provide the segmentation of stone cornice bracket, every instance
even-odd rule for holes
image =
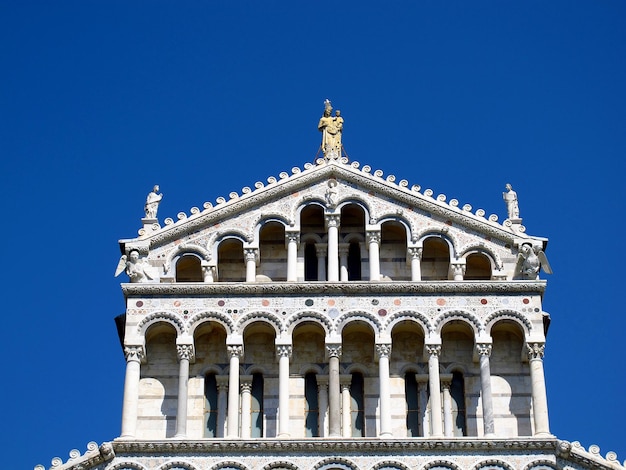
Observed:
[[[177,348],[177,354],[178,360],[186,359],[192,362],[195,360],[195,349],[193,344],[180,344],[176,346]]]
[[[392,344],[390,343],[385,343],[383,344],[375,344],[375,350],[378,358],[386,357],[390,357],[392,349]]]
[[[326,344],[325,346],[327,359],[328,358],[333,357],[341,357],[342,353],[342,348],[341,344]]]
[[[145,349],[143,345],[125,345],[124,348],[124,354],[127,362],[136,361],[134,362],[145,363],[146,361],[146,356]]]
[[[529,361],[535,360],[539,360],[543,359],[544,355],[545,347],[545,343],[533,342],[535,343],[527,343],[527,349],[528,357]]]
[[[229,356],[232,357],[238,357],[239,359],[243,358],[244,352],[243,345],[227,345],[227,351]]]
[[[276,355],[278,358],[283,357],[291,357],[293,348],[292,345],[276,345]]]

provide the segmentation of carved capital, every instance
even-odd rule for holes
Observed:
[[[368,244],[377,243],[375,244],[380,244],[381,238],[381,232],[378,230],[374,231],[367,231],[366,234],[366,239]]]
[[[543,359],[545,347],[545,343],[527,343],[527,351],[529,360]]]
[[[243,346],[241,345],[230,345],[228,346],[227,347],[227,351],[230,357],[235,357],[242,358],[243,356]]]
[[[441,345],[437,344],[425,344],[425,349],[428,355],[431,356],[439,357],[441,353]]]
[[[285,234],[285,238],[287,245],[290,243],[294,243],[299,244],[300,242],[300,233],[298,232],[287,231]]]
[[[244,248],[244,257],[246,262],[249,261],[256,261],[258,252],[258,248]]]
[[[409,257],[412,259],[416,259],[421,260],[423,251],[423,247],[410,247],[406,250],[408,250]]]
[[[277,345],[276,348],[276,354],[279,358],[282,357],[291,357],[292,353],[292,345]]]
[[[317,243],[316,245],[315,243],[316,254],[318,258],[323,257],[325,257],[327,254],[328,245],[324,243]]]
[[[464,276],[466,271],[466,265],[465,263],[455,262],[451,262],[450,267],[451,270],[454,277],[460,276]]]
[[[125,357],[127,362],[135,361],[136,362],[142,362],[145,358],[145,351],[143,346],[125,346],[124,351]]]
[[[342,351],[342,346],[339,344],[326,344],[326,349],[328,357],[341,357]]]
[[[476,350],[479,356],[485,356],[490,357],[492,349],[492,344],[488,343],[477,343],[476,346]]]
[[[250,381],[245,381],[240,384],[240,387],[241,393],[250,393],[252,388],[252,382]]]
[[[185,359],[190,360],[190,361],[194,359],[195,352],[194,350],[194,346],[191,344],[180,344],[182,345],[177,345],[177,354],[179,361]]]
[[[392,347],[391,343],[387,344],[375,344],[375,349],[377,354],[379,358],[385,357],[389,357],[391,353]]]
[[[217,377],[216,375],[216,380],[218,392],[224,392],[228,390],[229,378],[229,376],[225,375],[218,375]]]
[[[337,227],[337,229],[340,225],[340,215],[338,214],[325,214],[325,223],[327,228],[332,227]]]

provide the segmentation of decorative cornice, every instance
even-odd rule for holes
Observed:
[[[488,293],[501,294],[543,294],[546,287],[546,281],[429,281],[403,282],[308,282],[236,283],[187,283],[181,284],[171,283],[153,284],[125,283],[121,285],[125,297],[157,296],[206,295],[288,295],[292,294],[359,295],[371,295],[454,294],[458,293],[467,294],[484,294]]]

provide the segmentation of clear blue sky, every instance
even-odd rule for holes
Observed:
[[[0,399],[5,426],[3,468],[27,469],[77,448],[84,452],[88,441],[104,442],[119,436],[125,363],[112,318],[124,311],[123,295],[113,274],[119,257],[118,239],[136,236],[146,194],[157,182],[165,196],[159,212],[161,220],[293,168],[313,160],[321,139],[316,127],[326,97],[345,117],[344,144],[350,158],[473,206],[506,217],[501,195],[507,181],[517,190],[527,233],[550,238],[547,253],[555,273],[549,278],[543,307],[552,315],[545,360],[552,432],[561,438],[616,451],[620,460],[626,460],[624,334],[626,324],[622,292],[624,187],[626,148],[626,2],[615,0],[592,1],[302,2],[28,1],[0,2],[0,207],[3,219],[3,376]]]

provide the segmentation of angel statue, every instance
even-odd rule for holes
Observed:
[[[139,252],[136,250],[131,250],[128,257],[126,255],[122,255],[118,263],[115,273],[115,277],[119,276],[123,270],[129,276],[131,284],[132,283],[146,282],[153,279],[149,272],[149,267],[144,259],[139,259]]]
[[[517,258],[515,274],[523,279],[530,280],[537,280],[540,269],[542,269],[547,274],[552,274],[551,268],[546,256],[541,247],[533,247],[528,244],[523,244]]]

